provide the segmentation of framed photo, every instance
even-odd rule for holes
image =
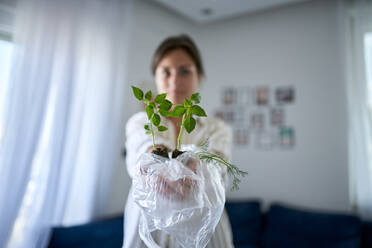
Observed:
[[[219,110],[215,111],[214,117],[219,119],[224,120],[224,118],[223,111]]]
[[[234,119],[236,123],[236,124],[240,124],[242,125],[246,123],[246,119],[245,116],[246,118],[245,112],[246,114],[246,108],[242,107],[244,106],[239,106],[234,108],[234,117],[235,117]]]
[[[236,104],[237,100],[237,96],[236,89],[231,87],[227,88],[224,88],[222,96],[223,104],[227,105]]]
[[[291,127],[281,127],[280,130],[280,146],[283,148],[290,148],[294,147],[295,143],[295,132],[293,128]]]
[[[245,106],[249,106],[253,104],[254,100],[253,101],[254,97],[253,96],[251,87],[245,86],[241,87],[240,86],[237,90],[237,104]]]
[[[269,88],[267,87],[260,87],[256,89],[256,104],[259,105],[267,105],[269,102]]]
[[[233,123],[235,120],[235,112],[232,110],[227,110],[229,111],[224,111],[224,120],[229,123]]]
[[[262,131],[264,132],[260,132],[256,133],[256,146],[258,149],[267,150],[273,149],[275,146],[275,136],[272,132],[268,131]]]
[[[251,114],[250,121],[250,127],[254,130],[259,131],[263,130],[264,126],[264,114],[261,112],[255,112]]]
[[[276,98],[276,102],[279,104],[286,104],[293,103],[295,98],[294,93],[295,95],[294,88],[290,86],[288,87],[280,87],[276,89],[276,93],[275,94]]]
[[[221,119],[226,122],[231,123],[233,123],[235,120],[235,114],[234,110],[217,110],[214,115],[217,118]]]
[[[247,128],[238,128],[234,130],[234,144],[238,145],[239,146],[243,146],[248,144],[249,140],[249,132]]]
[[[272,108],[270,112],[271,125],[274,126],[282,126],[284,123],[284,110],[279,108]]]

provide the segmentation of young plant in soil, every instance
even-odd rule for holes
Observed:
[[[149,122],[144,127],[146,131],[146,134],[151,134],[153,143],[153,153],[164,157],[168,158],[167,148],[156,148],[153,126],[156,126],[159,132],[166,131],[167,127],[160,125],[160,115],[164,117],[171,117],[182,118],[181,123],[178,123],[180,130],[177,140],[177,144],[176,148],[172,153],[172,158],[176,158],[185,151],[180,151],[181,141],[184,129],[190,134],[195,129],[196,121],[193,117],[193,115],[201,117],[205,117],[207,116],[205,112],[198,104],[200,103],[201,97],[199,93],[195,93],[191,95],[190,99],[185,98],[183,106],[179,104],[173,105],[167,98],[165,93],[157,95],[154,101],[152,101],[152,94],[150,90],[144,95],[143,91],[136,87],[132,86],[133,92],[136,98],[146,104],[146,108],[145,108]],[[238,185],[240,181],[239,177],[244,177],[248,173],[241,170],[236,166],[231,164],[218,155],[207,151],[208,149],[208,139],[200,148],[201,151],[196,152],[196,154],[200,160],[208,162],[216,162],[222,166],[226,166],[227,172],[233,179],[233,185],[231,190],[237,190],[239,189]],[[173,110],[171,111],[172,106],[174,106]]]
[[[182,117],[182,120],[180,124],[179,122],[180,130],[177,140],[177,144],[176,148],[172,153],[172,158],[175,158],[184,152],[180,151],[181,141],[184,129],[189,133],[190,133],[194,130],[196,125],[196,121],[193,117],[193,115],[201,117],[205,117],[207,116],[204,110],[198,105],[196,104],[199,104],[201,98],[199,93],[195,93],[191,95],[190,99],[185,98],[184,101],[184,105],[176,105],[171,113],[172,116],[178,118]]]
[[[152,93],[150,90],[145,93],[140,89],[136,87],[132,86],[133,93],[136,98],[141,101],[146,105],[145,109],[148,119],[148,123],[144,125],[144,129],[146,130],[146,134],[148,134],[152,136],[153,149],[152,153],[168,158],[168,152],[166,148],[159,148],[161,147],[156,148],[155,142],[154,127],[160,132],[166,131],[168,128],[164,126],[160,125],[161,118],[160,115],[164,116],[168,116],[170,115],[169,111],[172,106],[172,103],[166,99],[166,93],[158,94],[152,101]]]

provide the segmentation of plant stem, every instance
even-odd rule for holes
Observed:
[[[151,121],[150,122],[150,127],[152,138],[153,146],[154,151],[155,149],[155,142],[153,128]]]
[[[180,130],[177,140],[177,145],[176,149],[179,150],[180,148],[180,143],[183,131],[185,118],[186,114],[184,114],[182,118],[182,121]]]

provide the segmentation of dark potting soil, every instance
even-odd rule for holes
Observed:
[[[152,153],[153,153],[160,156],[167,158],[169,158],[168,156],[168,152],[166,148],[157,148],[157,149],[152,151]]]
[[[157,149],[152,151],[152,153],[153,153],[160,156],[167,158],[169,158],[168,156],[168,152],[166,148],[157,148]],[[172,158],[176,158],[183,153],[184,153],[184,151],[180,151],[176,149],[172,152]]]
[[[184,153],[184,151],[180,151],[176,149],[172,152],[172,158],[176,158],[183,153]]]

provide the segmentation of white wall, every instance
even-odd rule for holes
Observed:
[[[296,92],[296,99],[294,104],[286,108],[286,122],[295,127],[296,135],[296,147],[291,150],[258,151],[251,148],[236,148],[233,153],[233,162],[250,173],[243,181],[238,192],[228,192],[228,199],[255,198],[263,199],[266,204],[275,201],[280,201],[304,207],[332,210],[348,210],[347,125],[346,104],[339,35],[338,9],[336,0],[306,2],[206,25],[197,26],[173,13],[146,0],[135,0],[134,27],[130,45],[129,82],[136,84],[147,81],[143,86],[153,85],[150,70],[150,61],[155,48],[166,36],[187,32],[193,37],[202,53],[208,79],[202,85],[203,102],[208,112],[212,114],[216,106],[220,105],[220,88],[226,85],[253,85],[281,86],[294,85]],[[117,213],[122,211],[130,183],[123,160],[118,166],[113,188],[110,212]],[[127,118],[138,110],[138,106],[128,90],[126,109]]]
[[[206,26],[202,28],[200,46],[204,56],[208,79],[203,90],[205,99],[209,106],[219,105],[219,88],[227,84],[238,85],[258,85],[279,86],[294,85],[296,90],[295,103],[286,108],[285,118],[287,123],[295,127],[296,135],[296,147],[292,150],[257,151],[251,148],[236,149],[233,153],[234,162],[249,172],[249,176],[242,183],[240,191],[227,194],[229,198],[244,198],[255,197],[266,200],[264,202],[280,201],[300,206],[320,209],[341,210],[349,210],[348,191],[347,142],[347,126],[346,103],[339,34],[338,6],[337,1],[311,1]],[[214,108],[209,108],[210,114]]]

